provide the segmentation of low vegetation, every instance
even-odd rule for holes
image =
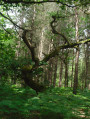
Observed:
[[[10,86],[9,84],[0,84],[0,118],[3,119],[47,119],[69,119],[89,119],[90,117],[90,91],[88,90],[84,90],[82,93],[79,89],[77,95],[74,95],[72,92],[72,88],[63,88],[65,87],[59,88],[49,88],[44,92],[37,95],[35,91],[34,90],[27,87],[28,88],[22,88],[18,87],[15,85]]]

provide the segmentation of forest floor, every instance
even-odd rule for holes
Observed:
[[[5,85],[0,85],[0,119],[90,119],[90,90],[86,90],[82,91],[78,90],[77,96],[72,93],[72,88],[63,88],[65,87],[60,88],[58,87],[54,88],[50,88],[48,89],[44,92],[37,95],[35,91],[27,87],[28,88],[22,88],[18,87],[15,85],[10,86],[9,84]]]

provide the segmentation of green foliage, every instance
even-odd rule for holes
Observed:
[[[3,119],[19,119],[17,118],[24,119],[37,119],[35,118],[44,119],[71,119],[75,119],[73,118],[79,119],[83,117],[89,119],[90,117],[90,91],[86,90],[85,89],[82,93],[79,89],[77,95],[73,95],[72,93],[72,89],[70,88],[50,88],[43,93],[39,93],[37,96],[35,91],[27,87],[28,88],[19,88],[15,85],[8,84],[10,83],[5,80],[9,80],[10,79],[9,78],[17,80],[17,79],[21,78],[21,67],[26,66],[31,70],[34,64],[30,58],[20,57],[15,57],[16,46],[15,45],[14,40],[16,40],[16,34],[12,29],[6,27],[7,24],[4,19],[0,17],[0,118]],[[67,38],[74,39],[75,35],[75,28],[71,28],[73,27],[73,23],[71,22],[68,23],[69,18],[65,17],[67,18],[61,20],[57,18],[57,22],[59,21],[67,25],[63,28],[61,25],[60,28],[61,32],[65,34]],[[60,5],[60,10],[58,13],[54,12],[50,13],[50,16],[62,17],[69,16],[65,9],[66,9],[64,4]],[[22,4],[4,4],[3,0],[1,0],[0,3],[3,4],[0,9],[3,10],[3,11],[5,15],[5,11],[9,11],[11,6],[12,8],[17,7],[21,5]],[[38,75],[42,74],[44,68],[40,67],[34,70],[33,70],[32,74],[37,77]],[[85,25],[89,19],[88,15],[87,18],[81,17],[81,21],[80,25],[82,26],[82,22],[85,22]],[[72,4],[72,0],[58,0],[66,4]],[[50,36],[51,32],[48,32],[48,38],[51,39],[56,40],[58,39],[54,35]],[[45,62],[40,62],[39,66],[43,65],[47,65],[47,63]],[[70,55],[67,59],[68,63],[70,59],[74,59]],[[68,56],[68,52],[64,52],[63,54],[64,56]],[[79,4],[79,0],[75,0],[75,4]],[[80,0],[83,5],[86,1],[84,0]],[[80,35],[85,28],[83,27],[80,33]],[[1,26],[5,28],[5,30],[2,30]],[[87,25],[87,28],[89,28],[89,25]],[[29,0],[23,0],[26,1],[31,1]],[[40,0],[36,1],[40,2]],[[11,35],[11,34],[15,34],[15,35]],[[18,12],[20,12],[19,9]],[[43,0],[46,1],[48,0]]]
[[[1,118],[12,119],[12,118],[16,119],[17,117],[19,118],[28,119],[33,119],[38,117],[39,119],[43,119],[47,118],[52,119],[69,119],[74,118],[79,119],[83,116],[89,119],[90,103],[90,91],[86,90],[82,93],[79,91],[78,95],[73,95],[72,93],[72,89],[70,88],[50,88],[43,93],[38,93],[40,94],[36,95],[35,91],[27,87],[26,89],[24,88],[17,88],[15,85],[11,86],[8,84],[6,85],[0,84],[0,116]],[[14,117],[13,116],[14,114]]]
[[[16,48],[14,41],[14,39],[18,39],[13,35],[13,36],[9,34],[7,34],[4,30],[0,29],[0,75],[2,80],[4,79],[5,82],[8,78],[9,77],[11,77],[12,81],[13,79],[17,80],[16,79],[21,77],[21,69],[20,71],[21,67],[23,67],[25,65],[33,65],[33,63],[31,59],[30,58],[20,57],[16,58],[15,54]],[[7,29],[8,33],[11,29]]]
[[[26,111],[28,111],[26,107],[27,107],[27,99],[29,95],[29,98],[31,94],[32,96],[35,95],[35,92],[32,90],[16,88],[16,86],[12,87],[9,86],[11,85],[2,85],[1,83],[0,88],[0,92],[1,90],[0,97],[0,116],[3,117],[5,115],[7,118],[12,119],[12,117],[15,118],[20,115],[23,116],[25,115],[23,114],[28,112]],[[15,117],[12,116],[15,114]],[[8,118],[7,116],[8,114]]]
[[[12,58],[13,61],[14,57],[15,52],[13,51],[11,46],[9,45],[6,46],[4,43],[0,43],[0,75],[7,75],[9,73],[10,65],[11,62],[10,62]]]

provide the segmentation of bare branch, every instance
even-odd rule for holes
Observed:
[[[0,12],[0,15],[11,22],[12,24],[20,29],[25,30],[24,28],[19,26],[14,22],[12,21],[13,20],[9,18]]]
[[[12,35],[10,32],[5,29],[3,25],[1,25],[4,31],[8,34]]]

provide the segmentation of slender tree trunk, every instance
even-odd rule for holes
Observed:
[[[81,78],[82,82],[81,80],[82,86],[81,84],[82,91],[84,88],[85,76],[85,65],[82,69]]]
[[[74,67],[74,58],[72,61],[72,76],[71,83],[71,87],[73,87],[73,79]],[[74,49],[73,51],[73,57],[74,55]]]
[[[75,69],[74,80],[73,93],[76,94],[77,93],[78,83],[78,68],[79,54],[79,48],[77,48],[76,51],[75,65]],[[77,8],[75,8],[75,12],[76,26],[76,40],[78,43],[78,17]]]
[[[59,87],[63,86],[62,85],[62,79],[63,67],[63,62],[61,60],[60,64],[60,68],[59,77]]]
[[[65,87],[68,87],[68,64],[67,61],[65,62]],[[67,60],[67,59],[66,59]]]
[[[79,52],[80,51],[76,50],[76,54],[75,63],[75,68],[74,81],[73,93],[76,94],[77,93],[78,83],[78,66],[79,56]]]
[[[90,58],[89,60],[90,48],[89,50],[90,45],[89,42],[86,47],[85,59],[86,63],[86,70],[85,74],[86,72],[85,83],[85,88],[89,87],[87,88],[89,88],[90,82]]]
[[[68,53],[69,53],[67,49],[64,62],[65,64],[65,87],[68,87],[68,68],[69,70],[68,63]]]
[[[55,61],[54,74],[53,85],[55,88],[56,84],[57,72],[57,65],[58,59],[56,57]]]
[[[47,84],[48,82],[48,70],[46,66],[45,68],[44,79],[44,83]]]
[[[52,85],[52,81],[53,69],[53,62],[52,58],[49,62],[49,66],[48,73],[48,79],[50,86]]]
[[[85,56],[86,64],[86,73],[85,84],[85,88],[87,88],[87,76],[88,64],[88,44],[87,44]]]

